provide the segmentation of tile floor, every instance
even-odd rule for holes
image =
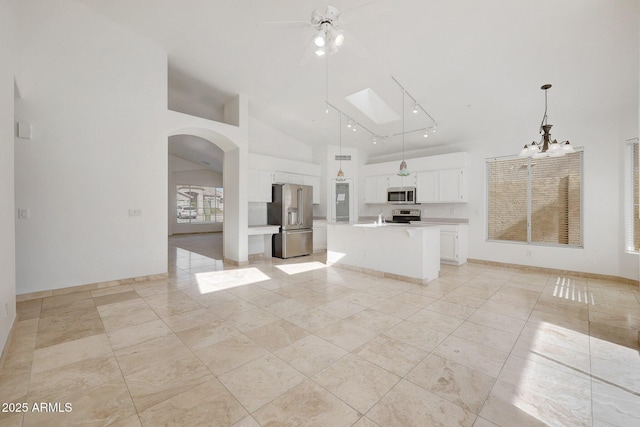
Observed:
[[[170,238],[169,279],[21,302],[18,306],[19,316],[12,345],[0,377],[0,426],[108,425],[127,426],[189,425],[232,426],[500,426],[640,426],[640,360],[637,334],[640,329],[640,295],[636,286],[471,264],[458,267],[443,266],[440,278],[425,287],[324,266],[321,256],[254,262],[247,267],[223,268],[216,245],[221,235]],[[48,411],[34,411],[33,404],[52,403]],[[27,403],[27,413],[15,412],[19,403]]]

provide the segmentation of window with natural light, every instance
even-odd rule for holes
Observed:
[[[177,223],[216,223],[223,222],[224,216],[224,205],[223,188],[219,187],[214,187],[194,185],[176,185],[176,191]]]
[[[546,245],[561,245],[582,247],[582,183],[583,151],[578,151],[558,158],[549,157],[540,159],[511,157],[487,159],[486,163],[487,175],[487,220],[488,240],[495,241],[532,243]]]

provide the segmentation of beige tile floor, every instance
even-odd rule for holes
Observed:
[[[170,238],[169,279],[19,302],[19,319],[0,379],[0,426],[82,425],[153,426],[378,426],[640,426],[640,360],[637,337],[640,326],[640,296],[636,287],[617,283],[470,264],[459,267],[443,266],[440,279],[422,286],[324,266],[322,256],[252,262],[248,267],[224,268],[220,259],[220,234]],[[57,412],[34,412],[33,404],[59,403]],[[15,412],[19,403],[27,403],[27,413]],[[64,412],[66,402],[72,411]]]

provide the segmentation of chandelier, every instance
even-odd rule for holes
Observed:
[[[525,145],[519,154],[519,157],[531,157],[537,159],[547,157],[559,157],[575,152],[573,147],[568,140],[561,143],[559,143],[555,140],[551,141],[550,136],[551,125],[547,123],[548,118],[547,113],[547,90],[553,86],[550,84],[546,84],[540,87],[545,93],[545,109],[539,132],[542,135],[539,143],[533,142],[529,145]]]

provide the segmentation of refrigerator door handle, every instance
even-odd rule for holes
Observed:
[[[297,191],[297,203],[299,212],[298,221],[298,225],[302,225],[303,224],[304,214],[304,210],[303,195],[302,196],[303,191],[302,188],[298,188]]]

